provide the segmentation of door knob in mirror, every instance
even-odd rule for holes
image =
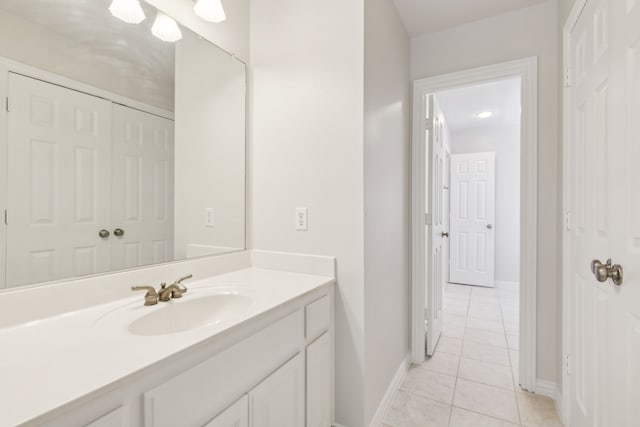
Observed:
[[[114,235],[118,237],[120,237],[124,236],[125,233],[123,229],[117,228],[114,231]]]
[[[104,239],[108,238],[110,236],[110,232],[107,230],[103,229],[98,232],[99,236]]]
[[[490,230],[491,229],[493,228],[493,225],[491,224],[487,224],[486,228]]]
[[[591,271],[599,282],[605,282],[609,279],[611,279],[615,285],[621,285],[623,282],[623,271],[622,266],[618,264],[612,265],[612,260],[609,258],[605,264],[596,259],[591,262]]]

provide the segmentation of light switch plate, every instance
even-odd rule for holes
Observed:
[[[215,223],[214,216],[214,209],[212,208],[205,208],[205,227],[214,227]]]
[[[307,231],[308,229],[308,223],[307,219],[308,213],[308,209],[305,207],[297,207],[296,210],[295,224],[297,232],[298,231]]]

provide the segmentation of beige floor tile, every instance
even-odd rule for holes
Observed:
[[[513,350],[509,350],[509,354],[514,382],[514,386],[515,385],[517,389],[519,386],[519,351]]]
[[[446,306],[447,305],[443,306],[443,312],[446,314],[452,314],[460,316],[466,316],[467,314],[468,309],[466,306],[456,305],[452,305]]]
[[[458,377],[469,380],[513,391],[514,387],[511,368],[509,366],[499,365],[492,363],[479,361],[472,359],[462,358],[459,366]]]
[[[446,375],[419,367],[412,367],[409,371],[400,387],[403,390],[419,396],[440,402],[445,403],[450,405],[452,401],[456,378],[453,376]]]
[[[496,321],[491,320],[477,319],[469,317],[467,320],[466,326],[469,328],[481,329],[490,331],[497,332],[504,334],[504,328],[502,320]]]
[[[506,333],[509,334],[519,334],[519,321],[503,321],[504,328]]]
[[[486,385],[473,382],[462,379],[458,379],[453,402],[454,406],[466,409],[503,420],[515,423],[519,423],[518,410],[514,391],[509,391]]]
[[[455,376],[457,375],[460,358],[461,356],[437,351],[432,357],[428,357],[420,367],[432,371],[448,375]]]
[[[449,337],[445,336],[441,336],[438,343],[436,348],[436,352],[440,352],[445,353],[456,355],[458,356],[461,355],[462,349],[462,339]]]
[[[462,339],[464,336],[465,327],[445,324],[444,323],[443,328],[442,335],[445,336]]]
[[[506,366],[510,366],[509,355],[507,349],[499,347],[467,341],[463,341],[463,347],[462,356],[473,359],[502,365]]]
[[[470,318],[500,322],[502,322],[502,315],[500,311],[496,310],[485,310],[477,308],[470,308],[468,311],[468,317]]]
[[[487,330],[473,328],[469,327],[465,328],[464,341],[476,342],[477,343],[490,345],[503,348],[507,348],[507,344],[504,333],[500,333]]]
[[[562,427],[563,425],[557,413],[553,400],[548,398],[518,391],[517,398],[521,419],[522,425],[526,427]]]
[[[389,427],[444,427],[448,425],[450,413],[450,406],[442,403],[437,402],[399,390],[396,395],[390,409],[385,418],[382,426]]]
[[[494,418],[479,414],[459,408],[453,407],[452,409],[449,427],[509,427],[516,426],[518,425]]]
[[[519,335],[515,334],[507,334],[506,336],[508,348],[514,350],[519,350]]]
[[[463,328],[466,324],[467,317],[463,315],[457,315],[445,312],[443,314],[443,325],[462,326]]]

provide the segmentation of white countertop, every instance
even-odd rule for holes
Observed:
[[[131,320],[171,302],[150,306],[143,306],[143,291],[124,299],[6,328],[0,330],[0,426],[14,426],[41,416],[94,392],[204,341],[211,340],[248,322],[260,315],[335,281],[332,277],[270,270],[252,267],[187,283],[189,290],[178,304],[210,291],[214,288],[219,290],[234,289],[253,296],[253,305],[234,318],[180,333],[152,336],[136,336],[127,331],[127,327]]]

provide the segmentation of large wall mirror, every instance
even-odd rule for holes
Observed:
[[[141,3],[145,19],[138,23],[125,23],[109,11],[111,0],[1,0],[0,7],[0,160],[3,172],[0,176],[0,222],[0,290],[245,249],[245,65],[218,47],[205,40],[146,3]]]

